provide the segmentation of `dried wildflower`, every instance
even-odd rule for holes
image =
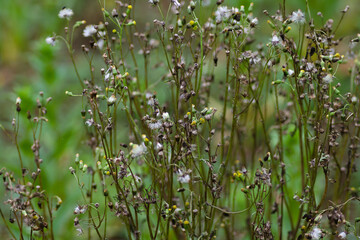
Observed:
[[[133,144],[131,152],[130,152],[132,157],[134,158],[144,155],[147,151],[147,149],[143,142],[142,144],[138,145],[139,144]]]
[[[159,0],[148,0],[149,3],[155,5],[159,3]]]
[[[295,23],[299,23],[301,24],[305,22],[305,16],[303,12],[299,9],[297,12],[293,12],[290,18],[291,21]]]
[[[348,235],[344,232],[342,232],[337,236],[341,239],[346,239],[346,235]]]
[[[66,18],[67,20],[71,20],[70,19],[73,15],[73,10],[69,8],[63,8],[58,14],[59,18]]]
[[[250,23],[252,26],[253,27],[257,25],[258,23],[258,18],[254,17],[256,18],[253,18],[250,22]]]
[[[105,42],[103,39],[99,39],[101,40],[98,40],[96,44],[97,44],[97,47],[101,50],[104,48]]]
[[[328,84],[332,83],[333,79],[333,75],[331,74],[327,74],[323,79],[324,82]]]
[[[45,40],[47,44],[52,45],[50,46],[55,46],[55,39],[56,41],[55,37],[47,37]]]
[[[21,104],[21,98],[19,97],[17,97],[16,102],[17,105]]]
[[[288,74],[289,76],[293,76],[294,74],[294,70],[290,69],[288,69]]]
[[[107,100],[108,105],[110,106],[114,104],[115,103],[117,99],[116,99],[115,95],[111,95]]]
[[[94,120],[91,118],[85,121],[85,125],[87,125],[88,127],[92,127],[90,126],[94,125]]]
[[[76,206],[74,210],[74,214],[84,214],[86,212],[87,208],[86,204],[85,206],[77,205],[79,206]]]
[[[351,102],[354,103],[356,103],[358,99],[356,98],[358,97],[354,96],[351,98]]]
[[[274,34],[271,40],[271,43],[275,46],[279,44],[280,40],[280,38],[275,34]]]
[[[96,30],[94,25],[87,25],[83,31],[83,36],[85,37],[89,37],[94,35],[95,33],[96,35],[97,30]]]
[[[147,122],[148,127],[152,130],[155,130],[161,128],[162,126],[162,121],[160,120],[151,120]]]
[[[223,6],[219,6],[216,12],[215,13],[216,22],[220,22],[228,20],[231,15],[231,13],[230,9],[227,8],[229,7]]]
[[[316,227],[310,232],[310,235],[313,240],[314,239],[318,240],[319,239],[322,237],[322,230],[320,228]]]
[[[177,8],[181,6],[181,5],[178,0],[171,0],[172,4],[176,7],[177,7]]]
[[[168,112],[164,112],[162,115],[163,120],[165,121],[169,119],[170,117],[169,118],[169,113]]]
[[[177,178],[180,183],[189,183],[190,179],[190,175],[183,172],[179,169],[178,172],[178,178]]]

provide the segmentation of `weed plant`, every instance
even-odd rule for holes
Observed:
[[[253,12],[254,4],[229,6],[221,0],[214,2],[202,0],[182,1],[149,0],[133,2],[117,1],[115,9],[107,9],[105,2],[98,1],[104,20],[88,26],[85,20],[75,21],[76,15],[70,8],[64,8],[58,13],[65,26],[63,34],[54,34],[45,40],[50,45],[64,43],[74,67],[79,88],[65,91],[69,97],[82,99],[81,118],[87,133],[87,145],[92,158],[75,155],[68,176],[74,178],[74,191],[80,191],[82,198],[73,203],[73,222],[78,234],[90,239],[112,239],[116,236],[132,239],[356,239],[359,235],[359,176],[356,171],[359,161],[360,113],[360,80],[359,47],[360,35],[348,39],[337,36],[337,32],[348,10],[348,6],[339,13],[339,20],[325,19],[320,12],[315,14],[306,1],[306,9],[290,11],[283,0],[278,11],[271,13],[265,10],[263,14],[267,19],[266,27],[274,32],[269,36],[261,33],[258,19]],[[7,199],[0,212],[4,225],[13,239],[56,239],[52,225],[62,201],[60,197],[48,195],[42,183],[42,161],[39,152],[43,125],[46,121],[46,107],[52,98],[46,99],[41,92],[35,117],[27,114],[33,130],[33,150],[35,164],[24,162],[18,142],[19,122],[18,113],[13,121],[14,132],[7,132],[18,150],[20,171],[12,172],[3,168],[1,172]],[[142,14],[135,9],[139,4],[148,6],[149,11],[158,11],[158,17],[144,26],[138,26],[135,19]],[[80,74],[77,61],[81,53],[88,63],[88,75]],[[87,43],[75,50],[74,36],[80,30]],[[336,78],[339,69],[348,69],[350,74],[342,81]],[[16,102],[16,113],[22,112],[20,98]],[[166,98],[160,99],[157,94],[166,91]]]

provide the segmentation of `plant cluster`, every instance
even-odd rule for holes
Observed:
[[[260,41],[259,20],[253,13],[254,4],[229,7],[221,0],[213,4],[209,1],[151,1],[132,4],[116,0],[116,8],[107,9],[105,3],[98,1],[104,18],[100,23],[88,25],[84,20],[73,22],[73,10],[64,7],[58,14],[66,23],[64,34],[47,37],[46,42],[52,46],[63,40],[67,48],[81,89],[65,92],[68,96],[82,99],[81,117],[87,132],[87,144],[93,157],[84,159],[77,153],[70,169],[83,198],[74,207],[74,225],[80,235],[105,239],[117,234],[114,226],[121,226],[129,239],[299,239],[344,238],[359,235],[357,225],[360,220],[354,209],[359,209],[359,176],[355,174],[359,158],[360,116],[360,71],[358,42],[360,35],[350,40],[348,50],[343,50],[344,40],[336,34],[349,7],[342,10],[339,21],[325,19],[320,12],[314,15],[307,2],[305,10],[288,11],[284,0],[276,13],[262,12],[267,19],[266,27],[274,32]],[[39,101],[39,117],[29,117],[35,124],[33,149],[37,169],[27,181],[30,170],[23,167],[19,151],[22,173],[21,178],[17,180],[12,172],[2,172],[11,208],[11,219],[15,219],[23,240],[25,223],[44,238],[54,239],[51,229],[53,211],[62,203],[58,197],[56,206],[41,185],[39,152],[41,127],[46,112],[45,105]],[[88,74],[81,77],[74,48],[74,35],[79,28],[87,42],[80,48],[88,65]],[[137,26],[137,4],[148,4],[151,11],[158,11],[158,19],[145,26]],[[343,84],[337,78],[338,72],[345,68],[350,72]],[[166,91],[168,98],[160,99],[160,91]],[[19,128],[14,119],[15,141]],[[1,211],[5,226],[9,224]]]

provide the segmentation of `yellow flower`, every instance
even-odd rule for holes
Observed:
[[[185,220],[184,223],[184,225],[188,225],[190,222],[187,220]]]

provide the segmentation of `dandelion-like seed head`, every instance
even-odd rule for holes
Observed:
[[[95,35],[97,31],[94,25],[87,25],[83,31],[83,36],[85,37],[89,37],[94,35],[94,33]]]
[[[67,20],[71,20],[70,19],[73,15],[73,10],[69,8],[63,8],[58,14],[59,18],[66,18]]]
[[[47,37],[45,40],[47,44],[52,45],[50,46],[55,46],[55,37]]]
[[[299,9],[298,11],[292,13],[292,16],[291,14],[290,20],[295,23],[299,23],[301,24],[305,22],[305,16],[303,12]]]

